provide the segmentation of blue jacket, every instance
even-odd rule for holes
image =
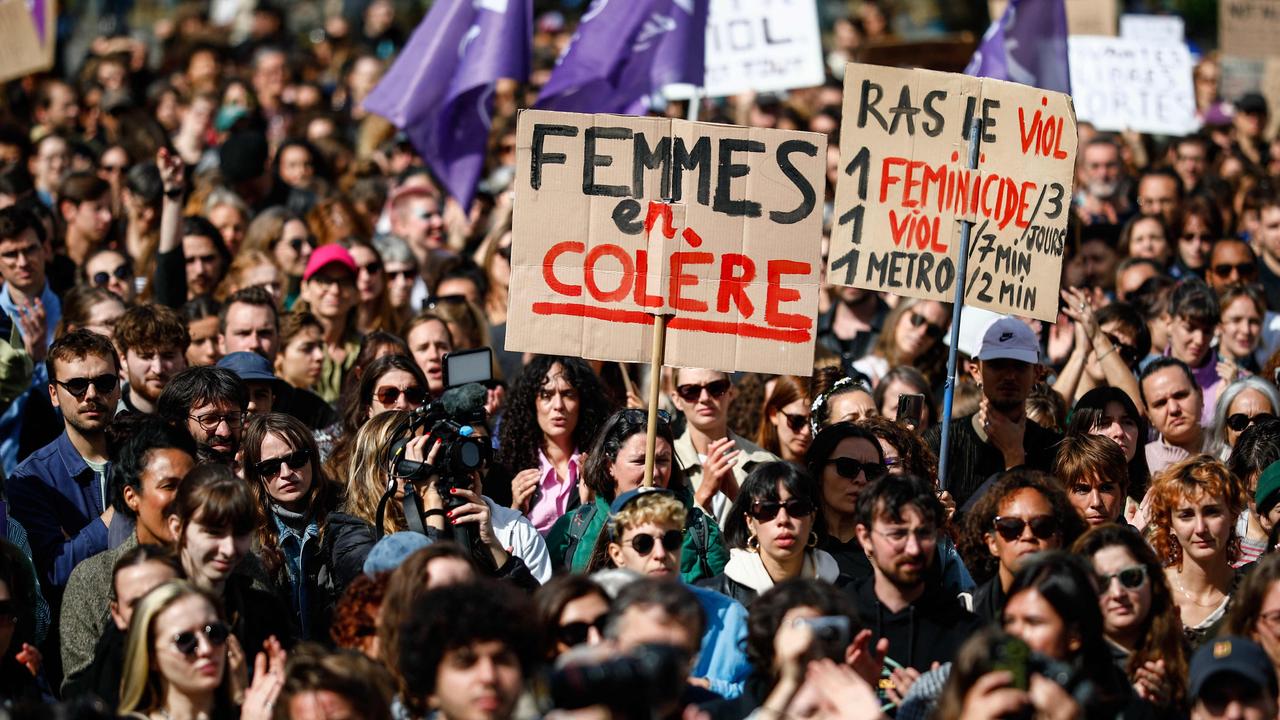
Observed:
[[[55,441],[36,451],[19,465],[5,484],[11,513],[27,530],[34,561],[42,582],[53,588],[64,588],[75,565],[87,558],[108,549],[108,527],[99,519],[105,507],[101,489],[93,471],[85,462],[64,431]],[[103,476],[110,476],[109,464]]]
[[[31,383],[28,390],[15,399],[0,415],[0,465],[6,473],[12,473],[18,460],[19,444],[27,404],[32,394],[47,392],[48,379],[45,363],[34,363]],[[61,318],[61,307],[59,299],[47,282],[40,296],[46,315],[46,347],[52,344],[57,326]],[[10,317],[20,334],[19,311],[8,291],[7,284],[0,284],[0,310]],[[8,341],[7,335],[1,341]]]
[[[747,612],[743,605],[725,595],[708,589],[686,584],[685,587],[695,594],[704,611],[706,625],[697,662],[691,673],[691,677],[707,678],[710,682],[710,689],[725,698],[733,698],[742,694],[745,682],[752,669],[745,653],[747,633]]]

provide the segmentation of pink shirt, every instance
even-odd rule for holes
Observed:
[[[543,451],[539,451],[539,468],[540,476],[537,500],[528,513],[528,518],[540,534],[545,535],[559,518],[566,513],[570,499],[577,491],[579,465],[581,452],[575,451],[568,461],[568,481],[561,482],[556,473],[555,467]]]

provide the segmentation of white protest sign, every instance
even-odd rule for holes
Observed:
[[[1192,59],[1185,44],[1139,42],[1124,38],[1093,36],[1071,36],[1068,40],[1069,60],[1073,98],[1078,120],[1091,122],[1099,131],[1131,131],[1184,136],[1198,129],[1192,78]]]
[[[711,0],[708,16],[705,51],[705,80],[701,91],[708,97],[724,97],[750,91],[773,92],[823,85],[825,69],[815,0]],[[691,97],[692,87],[687,85],[670,85],[663,91],[671,99]]]
[[[1164,43],[1182,43],[1185,39],[1185,25],[1183,19],[1177,15],[1124,14],[1120,19],[1120,34],[1122,38],[1143,42]]]

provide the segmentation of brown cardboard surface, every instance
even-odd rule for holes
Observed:
[[[1224,54],[1241,57],[1264,58],[1280,55],[1275,39],[1280,32],[1280,0],[1219,0],[1219,45]]]
[[[35,72],[46,70],[52,67],[54,59],[54,35],[57,13],[56,0],[48,0],[46,7],[45,33],[43,38],[38,35],[31,13],[24,0],[0,0],[0,82],[5,82]]]
[[[629,362],[649,362],[653,312],[669,315],[665,363],[674,366],[810,375],[812,366],[819,285],[822,205],[825,189],[826,143],[823,135],[645,117],[526,111],[519,115],[507,349]],[[651,151],[649,163],[637,159]],[[681,163],[689,155],[700,162]]]
[[[1069,35],[1116,35],[1119,17],[1118,0],[1065,0],[1064,5],[1067,17]],[[1008,4],[1008,0],[988,0],[989,15],[993,21],[999,18]]]
[[[1070,96],[1018,84],[953,74],[848,64],[845,77],[840,169],[828,269],[829,282],[948,302],[952,301],[959,264],[960,219],[973,221],[965,304],[1050,321],[1056,320],[1063,248],[1071,202],[1077,141],[1075,117]],[[983,141],[977,170],[967,170],[967,117],[984,117]]]

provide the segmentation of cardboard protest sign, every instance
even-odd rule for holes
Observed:
[[[1118,12],[1118,0],[1064,0],[1064,6],[1067,17],[1068,31],[1070,35],[1116,35]],[[988,0],[989,15],[993,21],[1000,18],[1008,4],[1007,0]]]
[[[845,77],[840,169],[828,275],[829,282],[948,302],[953,301],[959,264],[960,219],[973,221],[965,302],[982,308],[1050,321],[1056,320],[1062,259],[1071,200],[1077,139],[1075,118],[1069,96],[1014,83],[953,74],[849,64]],[[968,169],[967,134],[976,117],[982,122],[981,151],[977,170]]]
[[[0,0],[0,83],[36,72],[47,70],[53,66],[54,57],[57,10],[55,0]]]
[[[519,114],[509,309],[505,349],[630,362],[649,361],[654,313],[667,315],[666,365],[809,375],[812,367],[819,282],[822,205],[825,189],[826,143],[823,135],[642,117],[527,111]]]
[[[1109,131],[1133,130],[1157,134],[1184,135],[1198,130],[1192,75],[1193,62],[1184,43],[1157,44],[1121,38],[1086,36],[1071,36],[1068,40],[1069,63],[1074,102],[1079,119],[1091,122],[1100,130]]]
[[[1264,58],[1280,54],[1277,50],[1276,39],[1280,34],[1280,0],[1219,0],[1219,35],[1220,49],[1227,55],[1255,58]]]
[[[772,92],[823,85],[825,69],[815,0],[711,0],[706,29],[705,60],[705,79],[701,90],[707,97],[724,97],[750,91]],[[691,85],[668,85],[663,92],[669,99],[691,98],[694,89]]]

